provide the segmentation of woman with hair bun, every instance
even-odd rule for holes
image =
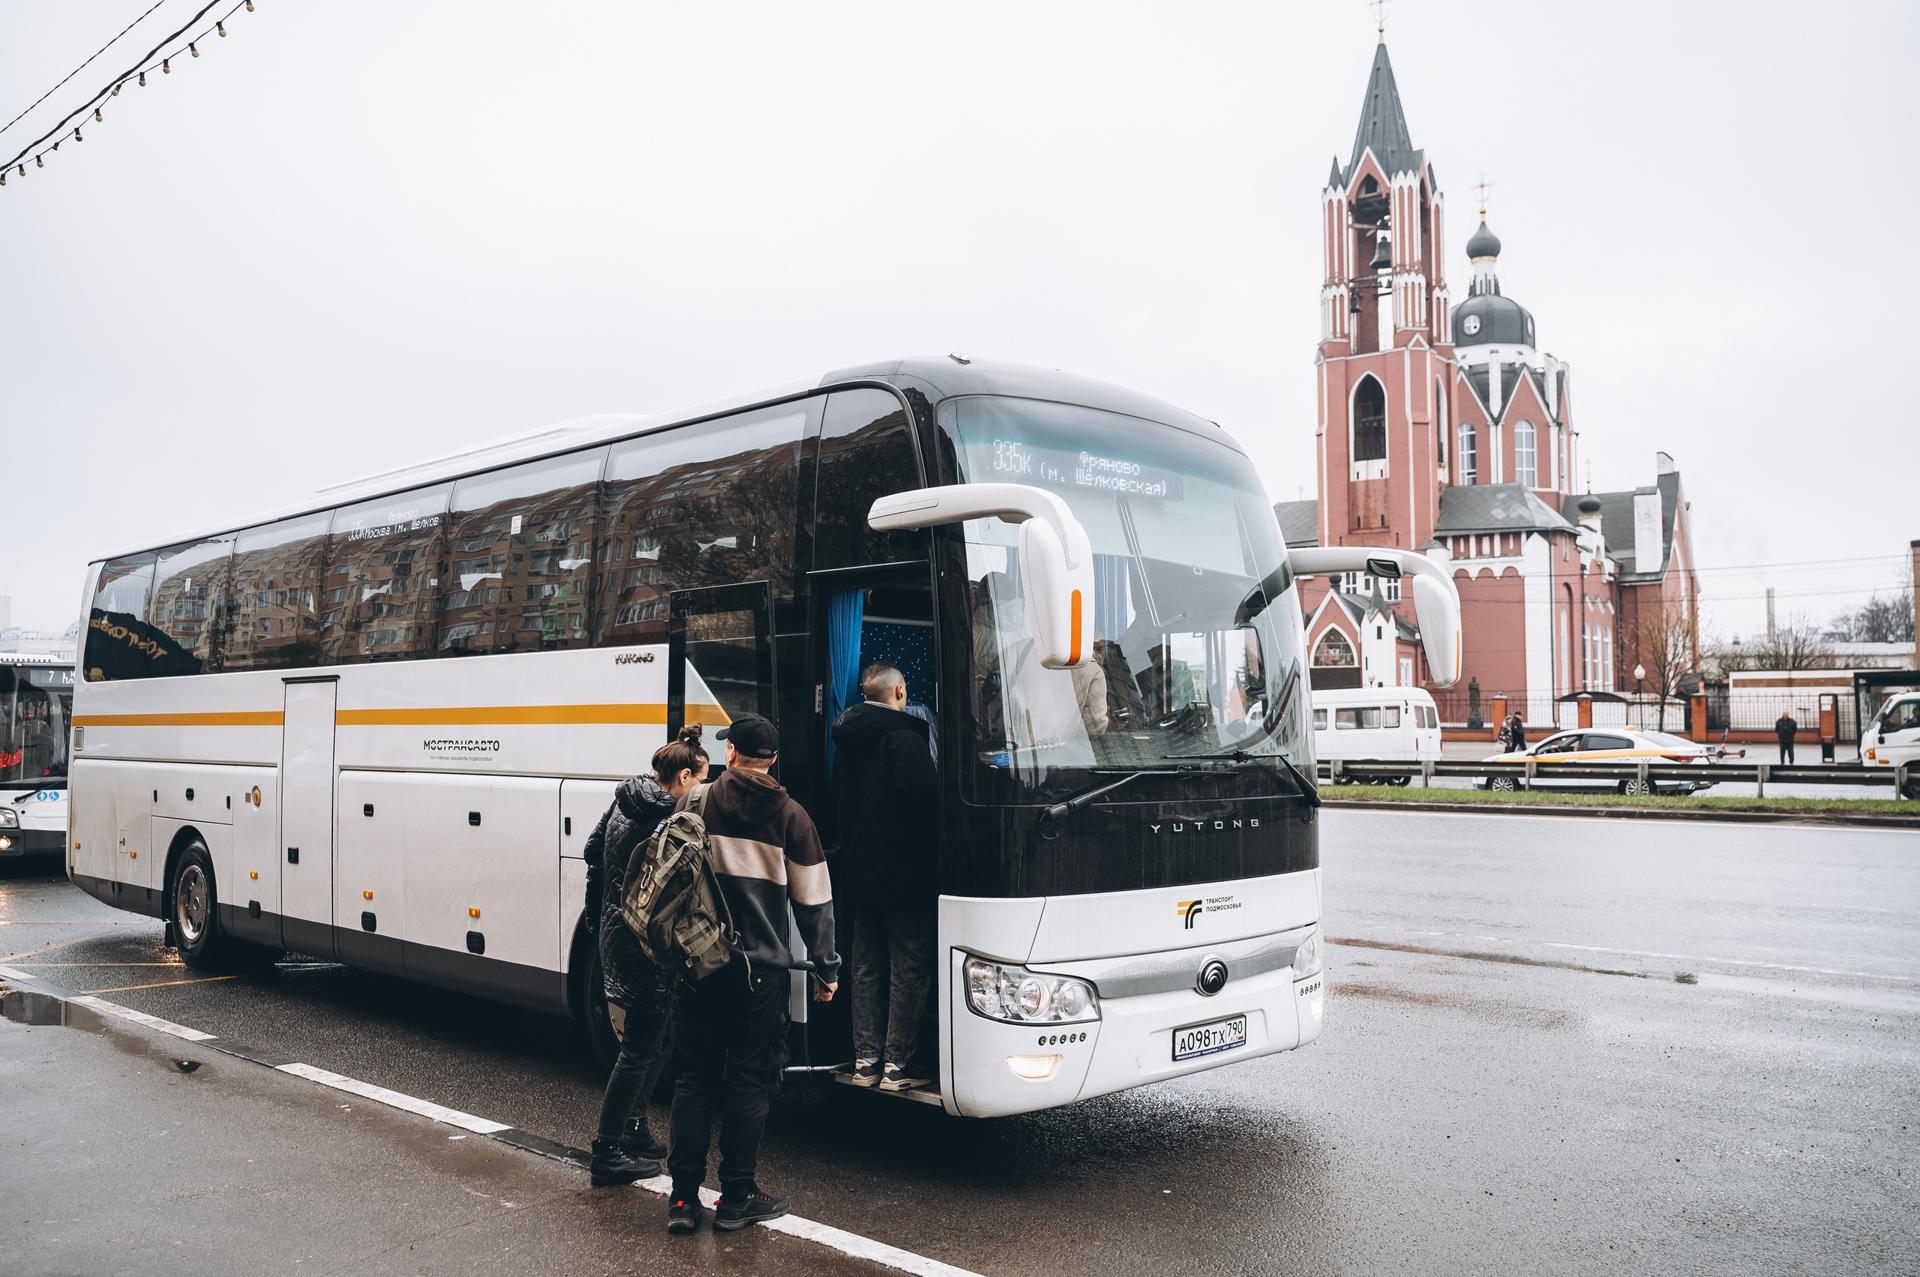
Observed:
[[[651,770],[621,783],[613,802],[587,841],[584,853],[587,870],[587,919],[598,943],[607,1001],[626,1012],[621,1047],[610,1076],[592,1149],[591,1178],[595,1187],[622,1185],[657,1174],[667,1150],[647,1129],[646,1102],[672,1054],[671,1014],[673,981],[648,960],[620,914],[625,874],[636,848],[673,812],[679,799],[705,779],[708,763],[700,725],[689,725],[652,755]]]

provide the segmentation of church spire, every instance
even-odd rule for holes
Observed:
[[[1388,176],[1418,169],[1418,156],[1412,144],[1383,34],[1373,60],[1347,175],[1350,180],[1363,154],[1370,148]]]

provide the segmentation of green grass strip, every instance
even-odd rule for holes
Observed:
[[[1351,800],[1388,803],[1429,803],[1467,806],[1478,805],[1613,808],[1665,811],[1678,807],[1748,812],[1809,813],[1920,816],[1920,803],[1887,799],[1788,797],[1734,797],[1699,795],[1626,796],[1617,793],[1541,791],[1494,792],[1478,789],[1398,787],[1379,785],[1327,785],[1321,786],[1321,795],[1331,801]]]

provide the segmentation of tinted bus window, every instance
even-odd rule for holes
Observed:
[[[455,487],[447,533],[449,570],[442,594],[438,650],[449,654],[480,654],[569,648],[586,645],[600,474],[608,451],[604,448],[463,479]]]
[[[220,669],[218,633],[226,605],[234,540],[231,534],[159,552],[149,620],[180,652],[182,667],[172,673],[202,673]]]
[[[335,511],[330,539],[330,563],[323,585],[321,647],[325,664],[417,658],[432,655],[439,583],[445,574],[445,514],[451,485],[445,483],[345,507]]]
[[[91,607],[84,653],[86,676],[90,682],[139,678],[184,671],[188,662],[168,638],[148,622],[156,553],[145,552],[104,563]]]
[[[825,408],[817,457],[815,567],[828,568],[925,558],[929,537],[925,530],[877,532],[867,526],[866,516],[875,498],[924,486],[915,453],[908,414],[894,394],[876,389],[859,389],[832,394]]]
[[[242,532],[237,536],[230,590],[230,621],[225,629],[221,658],[225,669],[298,669],[319,664],[320,609],[318,605],[327,559],[328,532],[332,516],[325,512],[291,519]]]
[[[600,539],[594,629],[595,643],[606,645],[665,642],[668,625],[667,599],[670,591],[760,580],[770,581],[776,599],[792,596],[794,576],[798,452],[810,409],[803,403],[764,409],[614,444],[607,469],[604,530]]]
[[[35,781],[66,776],[68,730],[73,696],[74,673],[71,668],[49,665],[11,665],[0,662],[0,782]]]

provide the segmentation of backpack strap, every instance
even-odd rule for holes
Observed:
[[[708,852],[704,859],[704,866],[725,918],[726,933],[730,943],[737,940],[738,934],[724,890],[718,879],[711,850],[711,835],[708,834]],[[704,827],[707,802],[713,782],[705,782],[691,792],[688,809],[701,818]],[[750,975],[750,963],[748,969]]]

